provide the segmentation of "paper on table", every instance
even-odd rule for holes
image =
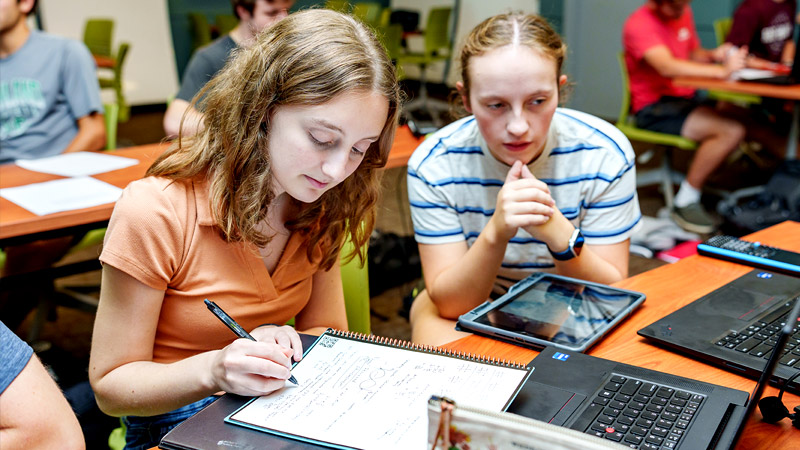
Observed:
[[[135,165],[140,162],[136,159],[95,152],[73,152],[44,158],[23,160],[15,160],[17,165],[28,170],[69,177],[87,176],[111,171]]]
[[[752,80],[776,76],[780,74],[776,72],[771,70],[758,69],[750,68],[745,68],[734,71],[730,76],[730,80]]]
[[[1,196],[37,215],[44,215],[58,212],[84,208],[114,202],[121,196],[122,189],[90,177],[76,177],[26,185],[16,187],[0,189]]]

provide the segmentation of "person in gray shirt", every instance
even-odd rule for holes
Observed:
[[[21,0],[17,2],[3,2],[0,14],[0,130],[0,164],[19,159],[39,158],[68,152],[102,150],[106,143],[106,133],[95,65],[91,55],[83,43],[31,29],[26,22],[26,16],[35,7],[35,0]]]
[[[89,51],[83,43],[30,29],[25,18],[36,6],[36,0],[0,0],[0,163],[9,163],[17,159],[29,159],[46,157],[68,152],[102,150],[106,144],[106,130],[94,61]],[[67,236],[28,243],[4,248],[6,259],[1,270],[3,277],[35,271],[49,267],[64,255],[81,236]],[[53,295],[46,283],[28,283],[23,286],[3,288],[0,292],[0,318],[11,328],[17,327],[36,304],[40,295]]]
[[[184,73],[180,89],[170,104],[164,116],[163,125],[167,137],[177,137],[183,120],[182,136],[187,137],[195,134],[202,121],[202,114],[192,103],[192,99],[225,64],[233,52],[239,47],[250,47],[255,41],[255,37],[259,32],[286,17],[295,0],[231,0],[234,13],[239,19],[239,24],[226,35],[219,38],[210,44],[198,50],[191,58]]]

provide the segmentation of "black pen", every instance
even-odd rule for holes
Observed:
[[[244,338],[256,341],[248,332],[243,329],[240,325],[215,303],[204,298],[204,302],[210,311],[240,338]],[[289,381],[297,385],[298,383],[294,375],[290,375]]]

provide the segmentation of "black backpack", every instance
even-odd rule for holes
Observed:
[[[735,235],[743,235],[789,220],[800,221],[800,160],[790,160],[782,163],[764,187],[762,191],[750,196],[734,199],[722,200],[718,206],[718,212],[722,215],[724,222],[722,228],[725,233]]]

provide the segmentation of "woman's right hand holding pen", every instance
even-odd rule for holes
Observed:
[[[240,337],[224,348],[215,352],[210,373],[212,378],[211,382],[217,390],[244,396],[256,396],[265,395],[284,387],[286,381],[291,375],[292,357],[295,353],[294,348],[284,346],[274,341],[263,342],[255,329],[253,336],[260,341],[254,341]]]

